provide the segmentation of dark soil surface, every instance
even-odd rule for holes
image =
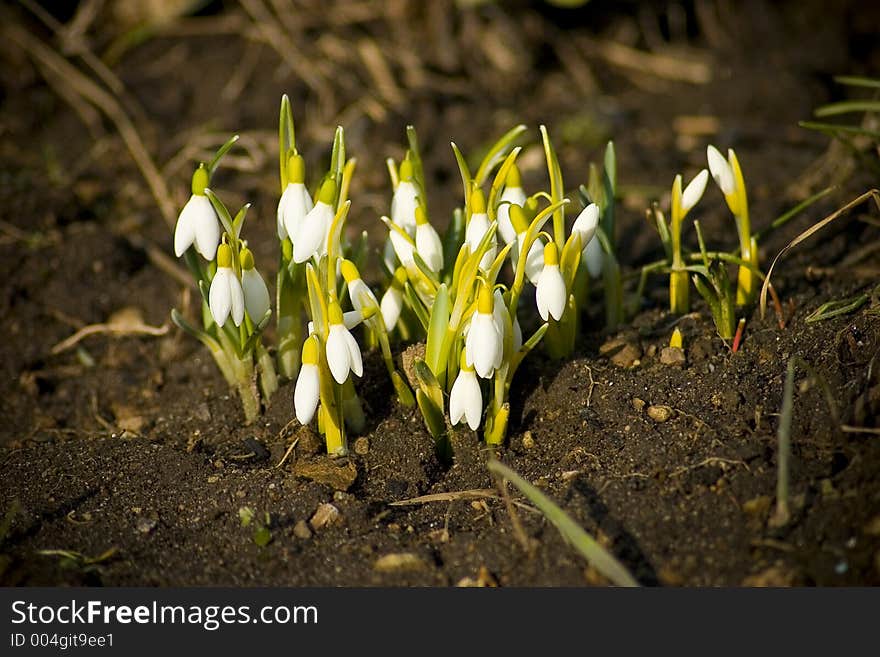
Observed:
[[[169,325],[170,308],[191,309],[193,295],[173,274],[172,232],[110,115],[82,98],[83,84],[42,55],[41,44],[95,81],[82,47],[103,58],[119,85],[112,93],[135,127],[179,208],[188,196],[190,167],[236,131],[244,144],[217,178],[228,205],[255,203],[247,232],[258,263],[275,263],[274,210],[277,200],[277,110],[281,93],[291,94],[300,143],[312,172],[325,165],[334,126],[345,124],[349,151],[358,158],[351,226],[381,245],[378,217],[391,201],[383,158],[403,154],[405,124],[414,123],[423,143],[434,216],[446,216],[459,201],[460,184],[448,140],[475,154],[515,123],[548,124],[572,190],[612,136],[617,147],[621,193],[621,260],[628,273],[661,255],[660,243],[642,218],[651,199],[664,199],[675,172],[689,178],[704,164],[706,143],[736,148],[749,188],[753,222],[758,229],[816,190],[835,183],[838,189],[760,244],[765,264],[798,232],[878,183],[869,170],[826,137],[797,127],[818,105],[843,96],[833,74],[876,74],[880,66],[875,30],[880,16],[865,3],[592,2],[577,10],[555,9],[544,3],[505,2],[467,9],[450,2],[294,2],[272,22],[270,8],[289,4],[251,0],[208,7],[131,36],[132,21],[115,2],[62,37],[27,11],[3,10],[0,203],[0,525],[0,582],[9,585],[593,585],[606,583],[538,512],[518,506],[522,537],[484,464],[490,452],[472,431],[456,432],[454,465],[443,467],[418,413],[397,405],[378,354],[370,354],[359,387],[369,423],[347,458],[324,457],[313,433],[293,420],[292,383],[284,383],[259,422],[244,428],[240,407],[204,347]],[[871,585],[880,583],[880,376],[880,324],[873,303],[825,322],[804,321],[821,303],[871,291],[878,281],[878,213],[866,203],[788,255],[774,273],[787,326],[751,311],[739,352],[718,338],[704,304],[680,321],[688,362],[681,368],[659,361],[676,319],[667,312],[666,280],[651,279],[640,311],[619,333],[605,334],[598,297],[573,359],[558,364],[539,352],[527,359],[514,384],[509,439],[495,455],[545,491],[628,567],[641,583],[657,585]],[[811,367],[797,369],[792,430],[792,520],[774,527],[778,417],[787,362],[796,355]],[[68,349],[53,348],[84,326],[106,322],[122,309],[135,309],[148,326],[169,327],[163,336],[91,334]],[[734,248],[735,232],[718,190],[711,186],[699,208],[707,239],[718,248]],[[534,141],[521,156],[526,187],[546,185],[541,152]],[[621,339],[637,360],[622,368],[598,352],[609,339]],[[338,513],[326,525],[316,520],[331,504]],[[255,514],[246,527],[240,517],[245,507]]]

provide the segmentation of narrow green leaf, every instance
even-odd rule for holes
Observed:
[[[404,294],[408,301],[411,308],[419,321],[423,330],[427,333],[429,326],[430,320],[424,305],[410,282],[407,281],[404,288]]]
[[[814,110],[814,116],[821,118],[849,113],[862,112],[875,112],[880,111],[880,100],[848,100],[828,104],[821,106]]]
[[[470,198],[472,186],[472,177],[467,162],[455,143],[451,141],[451,145],[458,165],[463,186],[463,193],[465,201],[465,216],[470,217]]]
[[[609,552],[584,530],[567,514],[540,490],[528,482],[511,469],[495,459],[491,459],[487,465],[489,471],[504,478],[514,485],[525,497],[531,501],[560,532],[567,541],[604,576],[617,586],[636,587],[638,583],[625,567]]]
[[[822,132],[834,138],[839,133],[845,133],[870,137],[874,139],[880,139],[880,131],[864,128],[860,126],[827,123],[808,121],[801,121],[797,124],[801,127]]]
[[[416,389],[416,400],[428,430],[437,442],[441,441],[446,435],[446,424],[444,415],[442,410],[438,408],[429,395],[426,394],[422,388]]]
[[[209,177],[214,173],[219,164],[222,159],[239,139],[239,135],[234,135],[218,149],[211,161],[206,167],[208,171]]]
[[[233,234],[236,240],[240,240],[240,234],[248,211],[251,206],[251,203],[246,203],[239,211],[233,220],[232,225],[234,233]]]
[[[438,288],[431,311],[426,345],[425,360],[431,371],[435,373],[439,381],[443,380],[446,367],[446,356],[443,351],[444,341],[449,322],[449,295],[447,286],[443,284]]]
[[[488,177],[491,171],[495,166],[504,156],[513,143],[526,129],[525,125],[520,124],[511,129],[495,142],[490,148],[486,155],[483,159],[474,177],[477,186],[481,186]]]
[[[850,86],[856,86],[874,88],[880,89],[880,78],[872,78],[860,76],[835,76],[833,79],[838,83]]]
[[[232,218],[227,209],[220,199],[215,195],[211,189],[207,188],[204,191],[215,210],[220,220],[225,232],[231,237],[235,237],[235,232]]]
[[[421,157],[417,135],[414,126],[408,124],[406,131],[410,154],[410,159],[413,166],[413,175],[417,183],[421,193],[425,194],[425,182],[423,165]]]
[[[540,128],[551,187],[550,192],[553,204],[562,202],[564,193],[562,174],[556,153],[549,136],[546,126],[541,124]],[[554,240],[561,251],[565,240],[564,212],[561,208],[553,212]]]

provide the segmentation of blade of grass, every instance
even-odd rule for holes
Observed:
[[[491,459],[487,465],[489,471],[505,479],[511,483],[542,512],[545,516],[576,549],[603,575],[616,585],[632,587],[638,586],[638,583],[623,565],[610,553],[606,550],[559,507],[539,490],[501,462]]]
[[[880,101],[876,100],[849,100],[832,103],[818,107],[814,112],[815,117],[820,118],[848,113],[865,112],[873,112],[880,111]]]
[[[778,261],[790,250],[807,239],[833,221],[869,199],[873,199],[876,205],[880,210],[880,190],[875,188],[866,192],[837,210],[798,235],[783,248],[776,256],[767,272],[760,294],[760,314],[763,319],[766,312],[766,298],[773,271]]]
[[[834,81],[843,85],[867,87],[880,89],[880,78],[871,78],[860,76],[834,76]]]
[[[791,447],[790,439],[793,407],[793,398],[795,371],[795,359],[791,358],[788,363],[784,387],[778,432],[777,477],[777,504],[772,523],[777,526],[782,526],[788,523],[790,517],[789,494],[790,471],[789,467]]]

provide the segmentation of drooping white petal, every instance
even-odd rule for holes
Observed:
[[[383,252],[383,260],[386,266],[386,269],[393,272],[399,261],[399,259],[397,255],[392,241],[389,236],[384,243]]]
[[[195,237],[194,244],[197,251],[207,260],[213,260],[220,242],[220,225],[215,211],[207,197],[195,195],[192,199],[197,202],[194,221]]]
[[[699,201],[704,193],[707,184],[708,176],[708,170],[702,169],[692,180],[683,191],[681,200],[682,210],[685,214],[696,205]]]
[[[578,233],[583,254],[585,252],[589,243],[594,237],[599,221],[599,211],[598,207],[595,203],[591,203],[580,212],[573,225],[571,232],[573,234]]]
[[[343,324],[346,329],[351,329],[363,322],[364,318],[363,313],[359,310],[354,310],[350,311],[343,312]]]
[[[536,285],[544,265],[544,243],[542,238],[537,238],[532,244],[526,257],[525,270],[525,274],[529,281]],[[519,239],[523,241],[526,233],[522,233]]]
[[[401,291],[392,286],[383,294],[380,305],[381,313],[384,321],[386,332],[390,333],[396,325],[402,311],[403,303],[403,296]]]
[[[422,223],[416,227],[415,237],[416,249],[419,255],[433,272],[439,272],[443,267],[443,250],[442,243],[438,234],[431,224],[427,223]]]
[[[414,265],[413,250],[413,244],[395,231],[392,228],[389,233],[389,238],[392,245],[393,249],[402,265],[408,267]],[[394,269],[393,265],[390,269]]]
[[[307,189],[303,183],[296,183],[290,182],[286,187],[279,202],[277,215],[279,240],[288,236],[295,237],[304,222],[305,216],[314,208],[313,203]]]
[[[329,367],[333,376],[337,383],[342,384],[348,378],[351,367],[351,358],[348,345],[344,336],[349,332],[340,324],[330,326],[329,334],[326,345],[326,355]]]
[[[503,340],[505,336],[505,329],[506,325],[505,316],[508,312],[507,308],[504,304],[503,294],[501,292],[499,288],[494,291],[494,299],[493,320],[499,333],[502,337]]]
[[[351,371],[360,378],[363,374],[362,358],[359,345],[350,331],[346,329],[343,334],[344,340],[349,353],[349,362]]]
[[[323,245],[329,228],[335,216],[331,206],[319,201],[306,215],[297,233],[293,237],[293,258],[296,263],[304,262],[314,255]]]
[[[515,353],[519,352],[523,345],[523,339],[521,327],[519,323],[518,318],[515,318],[513,325],[513,352]]]
[[[391,209],[391,220],[399,227],[405,231],[412,237],[415,235],[416,227],[415,210],[418,205],[416,185],[411,181],[401,181],[395,190],[392,198]]]
[[[359,278],[348,283],[348,289],[349,295],[353,308],[362,314],[366,303],[366,305],[378,306],[379,305],[373,293],[363,280]]]
[[[223,326],[226,322],[232,309],[232,289],[231,280],[236,280],[235,273],[228,267],[219,267],[211,282],[211,288],[208,294],[208,305],[211,309],[211,315],[218,326]]]
[[[461,369],[450,393],[450,419],[453,425],[459,424],[464,417],[472,430],[478,429],[482,414],[482,395],[478,381],[473,371]]]
[[[552,316],[554,320],[560,320],[565,309],[567,298],[566,287],[558,265],[545,265],[538,281],[536,292],[536,302],[541,319],[548,322],[548,316]]]
[[[193,194],[180,213],[175,230],[175,253],[179,257],[193,244],[197,251],[208,260],[213,260],[220,240],[220,228],[218,219],[212,205],[206,196]]]
[[[509,212],[509,203],[513,203],[521,206],[525,205],[527,198],[523,188],[519,187],[505,187],[500,197],[496,215],[498,222],[498,232],[505,244],[511,243],[517,236],[516,231],[510,219]]]
[[[364,318],[362,312],[358,310],[351,310],[343,313],[343,324],[346,329],[351,329],[363,322]],[[310,320],[307,324],[307,332],[310,337],[315,332],[314,327],[314,322]]]
[[[270,308],[270,295],[264,280],[256,269],[249,269],[242,272],[241,285],[244,297],[245,308],[252,321],[257,324],[261,321]]]
[[[237,276],[233,274],[228,279],[229,289],[229,293],[231,304],[231,315],[235,326],[240,326],[244,319],[245,306],[244,305],[244,297],[241,283]]]
[[[596,278],[600,277],[602,273],[604,254],[601,244],[598,239],[591,239],[584,249],[582,258],[585,263],[591,277]]]
[[[176,256],[181,257],[192,244],[195,238],[195,232],[191,214],[185,212],[190,203],[187,203],[178,218],[174,235],[174,247]]]
[[[503,354],[502,336],[499,332],[494,320],[493,315],[476,312],[471,321],[471,325],[466,340],[466,361],[468,365],[472,365],[481,378],[490,378],[496,368],[500,365]]]
[[[489,228],[490,224],[486,213],[475,213],[471,217],[466,229],[465,240],[469,247],[471,253],[475,253],[479,245]],[[482,258],[479,266],[484,270],[488,270],[491,266],[497,254],[497,242],[494,235],[486,252]]]
[[[319,402],[319,370],[315,364],[304,363],[301,367],[297,380],[294,393],[294,399],[295,413],[298,420],[302,425],[307,425],[313,418]]]
[[[712,176],[716,183],[725,195],[733,193],[735,186],[733,171],[729,163],[719,151],[714,146],[709,145],[707,149],[707,157],[708,163]]]

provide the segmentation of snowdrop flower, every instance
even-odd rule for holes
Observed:
[[[470,205],[471,215],[466,226],[465,241],[471,253],[475,253],[490,226],[483,191],[478,188],[472,192]],[[494,235],[489,246],[479,265],[483,270],[488,270],[491,266],[497,253],[496,240]]]
[[[443,250],[442,243],[439,236],[433,227],[428,221],[424,209],[419,205],[415,211],[416,228],[415,231],[415,239],[416,251],[431,271],[436,273],[441,271],[443,267]]]
[[[461,423],[462,419],[466,420],[469,427],[474,431],[478,429],[482,415],[482,395],[479,383],[475,375],[473,367],[467,363],[463,353],[459,373],[450,392],[449,409],[451,424],[456,425]]]
[[[395,273],[390,285],[382,297],[380,307],[385,326],[386,332],[390,333],[397,324],[403,308],[403,292],[407,278],[406,272],[403,267],[398,267]]]
[[[517,238],[517,233],[509,215],[510,204],[522,206],[526,203],[527,197],[521,185],[520,172],[514,163],[510,168],[506,177],[504,189],[500,197],[497,210],[498,232],[506,245],[512,242]]]
[[[489,285],[482,281],[478,295],[477,309],[472,318],[466,339],[465,348],[466,365],[474,367],[478,375],[483,378],[490,378],[495,370],[501,365],[503,354],[503,334],[499,331],[494,318],[494,295]]]
[[[552,242],[545,246],[544,253],[544,267],[537,284],[536,299],[538,310],[542,320],[548,321],[548,317],[552,316],[554,320],[559,321],[564,313],[568,296],[563,278],[559,269],[558,252],[556,244]]]
[[[735,190],[735,180],[732,167],[727,159],[713,146],[709,145],[707,149],[707,158],[710,171],[715,182],[725,195],[731,195]]]
[[[593,238],[597,229],[599,220],[599,211],[598,207],[595,203],[591,203],[580,212],[572,227],[571,234],[579,234],[582,248],[582,257],[586,252],[588,245]]]
[[[240,326],[244,317],[244,298],[241,284],[232,267],[232,248],[226,244],[221,244],[217,250],[217,270],[212,280],[209,293],[209,305],[213,318],[217,325],[222,327],[231,314],[235,326]]]
[[[391,209],[391,220],[411,237],[415,236],[417,224],[416,211],[419,206],[418,195],[418,189],[413,179],[413,171],[412,162],[407,158],[401,162],[399,170],[399,181],[392,198]]]
[[[326,351],[327,361],[332,374],[337,383],[342,384],[348,379],[350,371],[359,377],[363,374],[362,360],[359,346],[351,333],[344,323],[343,313],[338,303],[333,300],[329,306],[329,332],[326,344]]]
[[[192,194],[179,215],[174,234],[174,247],[176,256],[181,257],[191,245],[208,261],[213,260],[220,240],[220,225],[215,211],[210,201],[205,194],[209,181],[208,172],[203,163],[194,173],[192,179]]]
[[[335,217],[333,206],[336,193],[336,185],[334,181],[328,178],[322,185],[315,205],[305,216],[296,234],[292,236],[293,244],[293,258],[295,263],[303,263],[317,253],[325,243],[328,231]]]
[[[313,418],[318,405],[320,393],[320,384],[318,363],[319,353],[318,340],[314,337],[310,337],[303,343],[302,356],[302,364],[298,375],[294,393],[294,404],[296,416],[301,425],[307,425]]]
[[[582,257],[589,273],[592,278],[599,278],[602,274],[604,254],[601,244],[598,239],[591,239],[584,248]]]
[[[367,310],[364,312],[357,310],[343,312],[343,325],[349,330],[354,328],[370,317],[375,314],[375,310]],[[307,332],[309,336],[313,335],[315,333],[313,320],[307,323]]]
[[[415,244],[409,237],[397,231],[391,224],[393,223],[386,217],[381,217],[389,228],[388,242],[386,242],[386,252],[389,244],[400,263],[405,267],[409,267],[414,265],[414,256]],[[389,259],[387,252],[385,260],[390,269],[394,267],[394,263],[393,258]]]
[[[504,315],[508,313],[508,309],[504,302],[503,295],[500,290],[496,288],[494,292],[494,305],[493,318],[500,334],[505,338],[505,333],[506,323]],[[518,352],[522,346],[522,332],[517,318],[513,318],[512,331],[513,353]]]
[[[379,308],[379,303],[371,290],[362,279],[357,267],[350,260],[344,259],[340,263],[340,270],[348,286],[348,292],[353,308],[362,314],[366,306],[374,308]]]
[[[244,299],[245,309],[253,322],[257,325],[270,309],[270,296],[264,280],[255,268],[253,254],[246,246],[240,253],[241,275],[241,283]]]
[[[682,216],[686,215],[699,201],[703,196],[706,186],[708,178],[708,170],[702,169],[692,180],[683,191],[681,198],[681,208]]]
[[[509,210],[509,216],[516,234],[515,246],[511,251],[515,268],[519,258],[519,251],[524,243],[529,223],[524,210],[520,205],[510,205]],[[542,270],[544,262],[544,246],[543,239],[539,237],[531,245],[525,264],[525,274],[529,281],[536,284]]]
[[[303,224],[306,216],[314,207],[312,200],[304,183],[304,165],[303,158],[297,154],[292,154],[288,161],[288,175],[289,181],[279,201],[277,212],[277,230],[280,241],[288,237],[294,238]]]

